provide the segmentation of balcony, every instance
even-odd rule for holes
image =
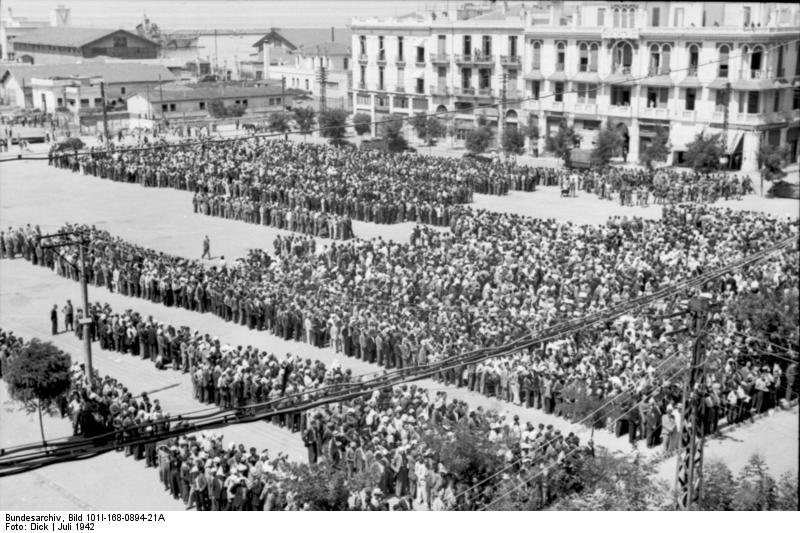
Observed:
[[[515,66],[521,66],[521,57],[517,55],[500,55],[500,62],[502,65]]]
[[[756,125],[765,122],[765,116],[760,113],[737,113],[732,117],[738,124]]]
[[[687,71],[687,77],[696,78],[698,74],[698,67],[696,66],[690,66]]]
[[[632,110],[631,105],[609,105],[607,109],[607,114],[611,115],[620,116],[627,116],[625,117],[631,116]]]
[[[402,57],[398,58],[397,58],[395,62],[397,68],[405,68],[406,64],[406,62],[404,58]]]
[[[360,90],[366,90],[367,88],[367,87],[366,83],[362,81],[358,83],[358,87],[356,87]]]
[[[451,94],[449,88],[445,85],[430,85],[429,88],[429,94],[436,96],[448,96]]]
[[[404,85],[396,85],[394,89],[396,93],[405,93],[406,91],[406,90]]]
[[[509,100],[517,100],[522,98],[522,93],[519,89],[515,88],[507,88],[506,91],[506,99]]]
[[[565,64],[563,63],[556,63],[555,68],[555,72],[562,72],[562,74],[565,70]]]
[[[359,54],[358,59],[359,63],[365,64],[368,63],[368,58],[367,54],[363,53],[361,54]]]
[[[417,57],[415,61],[415,67],[420,68],[424,68],[426,65],[424,58]]]
[[[476,89],[473,87],[457,87],[454,91],[454,95],[460,97],[474,97],[476,94]]]
[[[578,113],[588,115],[597,115],[597,103],[579,103],[581,102],[575,104],[573,108],[575,113]]]
[[[430,62],[435,65],[440,65],[444,64],[449,65],[450,61],[450,57],[449,54],[439,53],[441,54],[430,54]]]
[[[720,110],[721,111],[715,111],[712,113],[711,122],[714,123],[720,123],[724,122],[724,111]]]
[[[376,60],[376,63],[381,66],[385,66],[387,63],[386,57],[385,54],[380,54]]]
[[[471,54],[467,55],[455,55],[455,61],[457,64],[468,65],[492,65],[494,61],[491,55],[477,54]]]
[[[639,112],[640,117],[647,118],[667,120],[669,117],[669,109],[666,107],[642,107]]]
[[[491,87],[485,87],[487,88],[482,88],[478,89],[477,96],[481,98],[489,98],[493,96],[493,92]]]
[[[691,122],[696,121],[696,110],[689,110],[683,109],[685,110],[680,110],[676,112],[677,116],[682,120]]]

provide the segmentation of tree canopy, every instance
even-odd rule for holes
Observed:
[[[653,167],[653,162],[660,161],[666,161],[670,153],[669,133],[666,128],[658,128],[655,136],[647,147],[640,153],[640,163],[644,164],[649,169]]]
[[[489,126],[485,117],[479,115],[478,119],[477,126],[467,134],[465,141],[465,146],[468,151],[474,154],[484,153],[488,148],[491,142],[493,135],[491,128]]]
[[[371,127],[371,119],[369,114],[363,113],[358,113],[354,115],[352,120],[356,134],[360,136],[365,134],[369,132]]]
[[[763,142],[760,147],[758,157],[761,168],[761,176],[766,181],[779,181],[788,174],[783,169],[788,165],[790,152],[788,146],[774,146]]]
[[[327,109],[321,112],[318,119],[321,130],[320,135],[329,139],[332,144],[342,141],[346,135],[347,117],[346,111],[339,109]]]
[[[522,154],[524,151],[525,138],[522,132],[515,128],[510,128],[506,127],[503,133],[502,140],[502,145],[503,151],[507,154]]]
[[[723,154],[721,134],[704,136],[702,132],[697,134],[694,140],[688,144],[685,156],[686,163],[697,172],[708,173],[719,170],[721,166],[720,160]]]
[[[290,128],[290,118],[287,112],[279,111],[272,113],[268,116],[268,127],[271,131],[283,133],[288,131]]]
[[[446,127],[442,121],[435,117],[422,115],[415,115],[410,121],[418,137],[424,140],[427,146],[431,146],[435,145],[437,140],[446,134]]]
[[[546,142],[546,150],[550,151],[563,160],[566,168],[571,168],[571,152],[580,142],[581,136],[575,132],[574,128],[562,119],[558,129],[556,132],[547,137]]]
[[[293,109],[294,120],[301,132],[307,132],[313,128],[316,118],[316,113],[314,109],[310,107],[297,107]]]
[[[623,139],[619,131],[609,126],[600,130],[595,140],[594,147],[591,152],[590,160],[593,167],[604,168],[608,166],[611,160],[618,152],[622,148]]]
[[[402,131],[403,123],[403,117],[396,115],[392,115],[389,119],[381,125],[383,136],[387,143],[387,149],[391,152],[397,153],[405,151],[408,147],[408,143],[404,136]]]

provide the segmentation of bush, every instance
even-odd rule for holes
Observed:
[[[335,144],[344,139],[346,134],[347,118],[347,114],[344,110],[338,109],[327,109],[319,114],[319,124],[321,129],[320,134],[321,136],[329,139],[331,144]]]
[[[702,133],[698,133],[694,140],[687,146],[687,150],[685,156],[686,163],[697,172],[708,173],[719,170],[721,166],[720,160],[723,154],[721,134],[711,135],[706,137]]]
[[[363,113],[359,113],[353,116],[353,123],[354,129],[357,135],[361,136],[369,132],[371,128],[371,119],[370,115]]]
[[[502,149],[507,154],[522,154],[524,151],[525,137],[518,129],[506,127],[503,133],[502,140]]]
[[[300,131],[304,133],[308,132],[313,128],[316,118],[316,113],[312,107],[296,107],[293,111],[294,119]]]

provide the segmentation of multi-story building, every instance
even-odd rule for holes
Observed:
[[[760,143],[788,145],[797,161],[800,113],[800,8],[792,4],[746,2],[735,3],[687,2],[594,2],[542,2],[532,5],[503,6],[467,4],[451,11],[418,13],[393,19],[354,19],[353,24],[354,110],[370,112],[377,121],[385,115],[448,111],[446,118],[457,141],[464,138],[480,113],[502,128],[532,122],[540,128],[539,151],[544,149],[544,139],[565,119],[581,134],[583,148],[590,148],[597,131],[607,125],[618,129],[625,139],[627,160],[638,161],[640,151],[661,127],[669,130],[673,161],[680,164],[687,144],[700,132],[721,134],[732,168],[756,169]]]

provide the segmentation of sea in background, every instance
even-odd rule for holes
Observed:
[[[5,17],[10,7],[14,15],[43,19],[48,17],[51,10],[61,4],[71,9],[72,25],[78,27],[96,27],[133,29],[142,19],[144,14],[164,29],[222,29],[288,27],[316,27],[345,26],[353,16],[391,16],[402,15],[426,7],[446,7],[447,1],[425,2],[414,0],[194,0],[190,1],[166,0],[2,0],[0,16]]]

